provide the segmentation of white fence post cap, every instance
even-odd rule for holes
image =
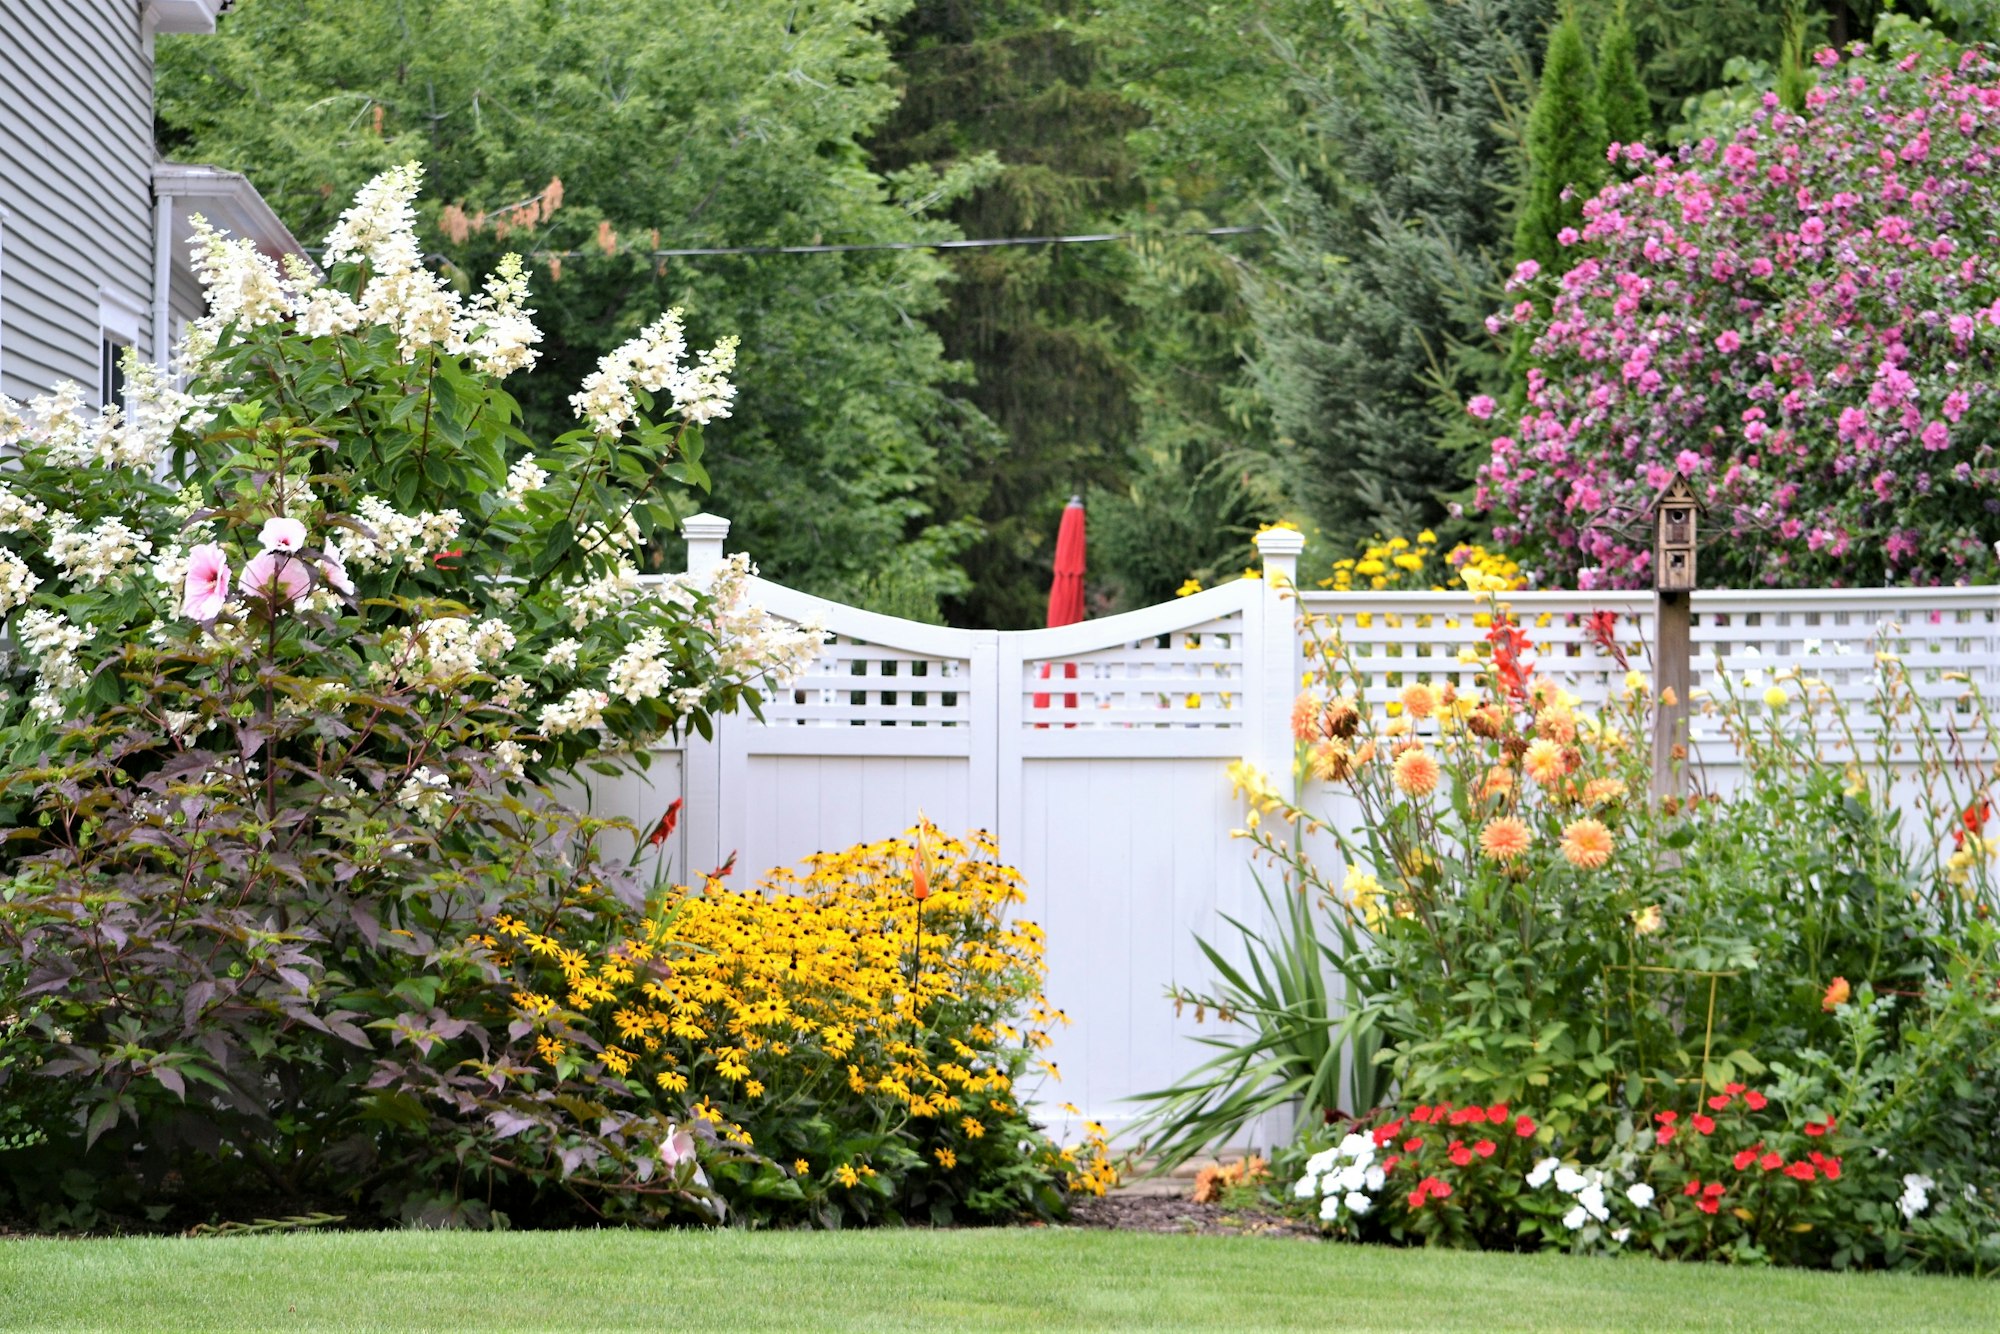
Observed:
[[[687,542],[687,571],[691,574],[703,574],[722,562],[724,555],[724,544],[731,525],[728,519],[708,513],[700,513],[683,520],[680,532]]]

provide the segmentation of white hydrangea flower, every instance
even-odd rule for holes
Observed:
[[[575,670],[581,645],[577,639],[565,638],[550,646],[544,657],[548,665],[559,670]]]
[[[539,357],[534,345],[541,341],[541,333],[532,321],[533,311],[525,307],[529,288],[520,255],[510,253],[502,258],[494,273],[487,278],[484,292],[474,297],[459,317],[456,337],[483,373],[501,379],[515,371],[531,369]]]
[[[64,579],[97,588],[152,552],[152,541],[131,530],[120,518],[105,518],[95,528],[86,530],[74,526],[74,518],[66,514],[58,514],[51,522],[50,560],[59,566]]]
[[[736,390],[727,377],[734,364],[737,339],[726,338],[698,356],[695,366],[685,364],[686,346],[681,309],[675,308],[662,315],[635,337],[606,355],[570,401],[576,413],[601,435],[616,435],[637,418],[635,387],[651,394],[666,393],[685,420],[700,424],[729,415]]]
[[[661,659],[667,648],[664,635],[658,628],[647,628],[614,659],[609,668],[608,683],[611,694],[633,703],[657,698],[671,684],[671,667]]]
[[[556,703],[543,707],[538,718],[540,729],[547,736],[557,736],[579,731],[604,729],[603,709],[611,702],[605,692],[587,688],[576,688]]]
[[[0,618],[8,615],[16,608],[25,604],[41,581],[24,562],[10,552],[0,551]]]
[[[0,483],[0,533],[22,533],[30,531],[46,517],[47,509],[41,503],[20,495],[4,483]]]
[[[526,495],[541,490],[545,485],[549,474],[531,458],[521,458],[511,466],[503,496],[505,504],[509,506],[518,506]]]
[[[396,799],[399,805],[415,814],[420,821],[433,824],[450,805],[451,797],[450,779],[446,776],[426,766],[419,766],[401,786]]]

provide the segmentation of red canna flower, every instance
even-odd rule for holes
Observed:
[[[1746,1090],[1742,1095],[1747,1106],[1754,1111],[1760,1111],[1764,1109],[1768,1100],[1765,1095],[1755,1090]]]
[[[648,841],[652,846],[657,847],[665,843],[675,830],[684,799],[676,798],[669,806],[656,826]]]
[[[1695,1113],[1690,1120],[1691,1126],[1704,1137],[1712,1134],[1716,1127],[1715,1121],[1703,1113]]]
[[[1521,1114],[1515,1119],[1514,1128],[1517,1137],[1525,1138],[1533,1136],[1537,1129],[1536,1123],[1526,1114]]]
[[[1783,1157],[1775,1151],[1766,1153],[1756,1161],[1762,1170],[1768,1172],[1779,1169],[1783,1164]]]
[[[1784,1174],[1800,1181],[1809,1182],[1815,1179],[1815,1168],[1810,1162],[1796,1161],[1784,1167]]]
[[[1497,1145],[1493,1140],[1482,1139],[1473,1145],[1473,1152],[1482,1158],[1490,1158],[1497,1150]]]

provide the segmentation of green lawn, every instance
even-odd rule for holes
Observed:
[[[517,1234],[363,1233],[242,1238],[0,1242],[0,1328],[187,1329],[973,1329],[1202,1328],[1535,1329],[1715,1329],[1837,1331],[2000,1328],[2000,1286],[1964,1280],[1750,1271],[1656,1263],[1399,1251],[1276,1239],[1155,1236],[1051,1230],[794,1234],[616,1232]]]

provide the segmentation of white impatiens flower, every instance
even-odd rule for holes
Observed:
[[[1539,1189],[1548,1183],[1553,1173],[1562,1165],[1560,1159],[1550,1157],[1537,1162],[1525,1178],[1526,1184],[1532,1189]]]
[[[1655,1198],[1655,1190],[1649,1183],[1637,1182],[1627,1188],[1626,1197],[1635,1208],[1644,1209],[1651,1207]]]
[[[1302,1200],[1310,1200],[1319,1194],[1319,1177],[1309,1171],[1308,1174],[1300,1178],[1293,1189],[1295,1197]]]
[[[1338,1220],[1342,1202],[1341,1198],[1337,1195],[1329,1194],[1322,1199],[1319,1211],[1319,1216],[1322,1221],[1332,1222]]]
[[[1358,1192],[1350,1192],[1344,1198],[1343,1203],[1348,1210],[1359,1217],[1365,1215],[1371,1210],[1373,1201],[1369,1196]]]
[[[1601,1222],[1608,1220],[1609,1213],[1604,1191],[1600,1184],[1592,1183],[1577,1194],[1577,1204],[1591,1217]]]
[[[1629,1227],[1621,1227],[1613,1230],[1610,1234],[1612,1240],[1621,1245],[1629,1240],[1633,1230]]]
[[[1563,1216],[1562,1221],[1564,1227],[1573,1231],[1581,1229],[1586,1223],[1588,1216],[1583,1206],[1579,1204],[1574,1206]]]
[[[1914,1218],[1929,1206],[1929,1191],[1935,1187],[1936,1181],[1922,1174],[1910,1173],[1902,1178],[1904,1190],[1898,1200],[1898,1207],[1906,1220]]]
[[[570,399],[573,409],[601,435],[616,435],[636,419],[638,409],[634,389],[669,396],[675,409],[688,421],[698,424],[729,416],[736,389],[727,377],[734,364],[737,339],[726,338],[698,356],[695,366],[685,364],[686,344],[681,310],[676,307],[658,318],[638,335],[599,360],[599,368],[583,381],[582,389]]]
[[[1590,1184],[1589,1178],[1563,1165],[1555,1170],[1554,1181],[1557,1188],[1562,1193],[1574,1195]]]

